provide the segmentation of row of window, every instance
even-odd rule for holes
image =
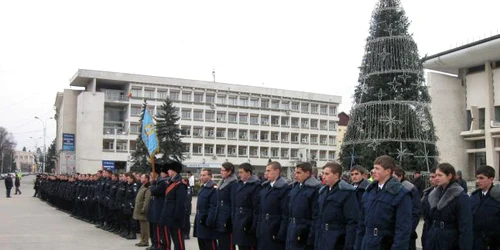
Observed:
[[[193,155],[216,156],[239,157],[258,157],[265,158],[269,157],[285,159],[296,159],[304,157],[299,151],[299,149],[289,148],[265,147],[244,146],[228,145],[200,144],[184,144],[184,151],[192,154]],[[311,159],[328,160],[335,160],[335,151],[321,150],[310,150],[309,153]]]
[[[220,139],[262,141],[270,141],[288,143],[306,143],[326,145],[335,145],[336,136],[334,136],[300,133],[280,132],[251,130],[243,129],[228,129],[224,128],[200,127],[182,126],[182,136],[190,138],[202,138],[213,139],[214,137]]]
[[[288,110],[299,111],[305,113],[321,114],[335,116],[337,115],[337,109],[336,105],[320,104],[311,103],[311,101],[298,101],[284,100],[260,97],[255,97],[232,95],[232,94],[195,92],[183,90],[169,90],[171,91],[157,89],[156,94],[156,99],[165,99],[167,97],[173,101],[194,102],[202,103],[228,105],[251,107],[258,108]],[[155,90],[146,88],[145,89],[133,87],[131,90],[132,97],[155,98]]]

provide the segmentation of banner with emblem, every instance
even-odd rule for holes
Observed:
[[[150,158],[153,158],[155,154],[159,151],[159,143],[156,130],[156,127],[153,120],[148,108],[147,107],[144,109],[144,113],[142,121],[142,127],[141,136],[144,143],[148,151]]]

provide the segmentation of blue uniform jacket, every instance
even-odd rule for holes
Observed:
[[[196,215],[195,217],[193,235],[201,239],[217,239],[218,234],[215,230],[215,217],[217,206],[216,183],[212,180],[204,184],[198,195]]]
[[[430,227],[431,223],[429,220],[430,208],[428,197],[430,193],[436,187],[431,186],[423,191],[421,202],[422,206],[422,211],[424,223],[422,231],[421,240],[422,246],[425,246],[427,232],[429,227]]]
[[[475,250],[500,249],[500,186],[496,185],[491,187],[487,194],[483,197],[482,190],[479,189],[473,192],[470,197],[471,201],[473,220],[473,237],[474,241],[473,248]]]
[[[164,205],[162,210],[159,224],[168,228],[181,229],[185,228],[185,221],[186,217],[185,214],[186,209],[187,189],[186,185],[182,181],[182,177],[178,175],[172,178],[167,183],[167,188],[165,192],[165,198]]]
[[[298,182],[294,183],[289,193],[288,216],[289,218],[287,230],[286,245],[287,250],[303,249],[305,250],[308,245],[312,246],[314,242],[314,227],[317,214],[316,210],[319,191],[321,186],[321,182],[314,178],[310,177],[302,185]]]
[[[256,231],[258,219],[259,195],[261,188],[260,181],[257,176],[251,176],[245,183],[240,180],[236,185],[236,189],[234,193],[232,205],[233,215],[232,219],[233,223],[233,243],[239,246],[257,246]]]
[[[156,181],[153,181],[151,187],[150,185],[151,196],[150,203],[147,216],[148,220],[149,221],[153,223],[159,223],[162,210],[164,203],[165,193],[167,186],[166,182],[168,178],[160,178]]]
[[[412,206],[410,194],[396,178],[392,177],[385,184],[382,190],[378,191],[378,182],[375,181],[369,185],[363,196],[359,219],[355,249],[370,250],[376,249],[407,250],[412,228]]]
[[[438,187],[431,192],[428,199],[430,207],[429,220],[432,223],[427,230],[425,250],[451,250],[453,249],[468,250],[472,249],[473,238],[472,237],[472,214],[470,200],[462,187],[458,183],[454,182],[445,189]]]
[[[279,177],[271,188],[270,181],[267,181],[262,184],[262,188],[259,195],[259,217],[257,233],[258,243],[258,249],[272,249],[274,250],[285,249],[286,232],[288,219],[287,215],[290,186],[288,184],[283,178]]]
[[[133,183],[127,183],[126,190],[125,199],[125,206],[123,212],[128,215],[132,215],[134,210],[135,205],[135,201],[136,195],[138,191],[139,187],[136,182],[131,182]]]
[[[410,193],[411,198],[412,202],[412,233],[415,233],[415,240],[416,238],[416,229],[420,220],[421,210],[421,200],[420,202],[421,197],[419,191],[413,184],[406,180],[405,179],[402,183],[402,184]]]
[[[220,183],[217,189],[217,197],[216,224],[216,230],[219,232],[231,232],[232,230],[231,212],[232,204],[231,206],[233,194],[235,191],[237,180],[236,176],[232,175],[227,178]]]
[[[353,250],[355,242],[357,226],[359,217],[359,205],[354,187],[342,180],[340,180],[330,189],[328,185],[321,188],[317,204],[318,206],[318,215],[316,220],[316,224],[314,249],[320,250],[335,249]]]

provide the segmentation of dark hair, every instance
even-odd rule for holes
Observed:
[[[224,162],[222,165],[222,166],[226,171],[230,171],[232,175],[233,173],[234,175],[234,172],[235,168],[233,164],[229,162]]]
[[[494,178],[495,176],[495,169],[493,167],[486,165],[479,167],[476,172],[476,175],[478,175],[482,174],[487,177],[490,178]]]
[[[387,170],[387,169],[391,170],[391,176],[396,166],[393,158],[387,155],[383,155],[378,157],[377,157],[374,162],[374,165],[380,165],[383,169]]]
[[[298,168],[305,172],[309,172],[309,174],[312,174],[312,164],[308,162],[304,162],[299,164],[295,167]]]
[[[99,173],[100,173],[104,172],[101,170],[96,171]]]
[[[418,170],[413,173],[415,174],[420,174],[422,173]]]
[[[107,169],[103,171],[105,171],[109,173],[107,174],[112,174],[113,172],[111,170]]]
[[[147,180],[150,181],[150,175],[148,174],[144,174]]]
[[[114,176],[118,179],[119,178],[119,174],[118,173],[114,173],[113,176]]]
[[[271,166],[272,168],[272,169],[276,170],[280,170],[279,171],[281,174],[281,170],[282,168],[280,163],[276,161],[271,161],[273,162],[269,162],[267,165],[267,166]]]
[[[359,165],[354,165],[350,170],[350,172],[357,171],[361,174],[368,174],[368,170],[365,168]]]
[[[430,173],[435,173],[437,168],[435,166],[430,169]]]
[[[202,171],[206,171],[209,176],[212,177],[212,171],[211,170],[207,168],[204,168],[200,171],[204,172]]]
[[[339,174],[339,178],[343,177],[341,176],[343,169],[343,168],[339,163],[333,162],[329,162],[325,164],[322,169],[325,170],[327,168],[328,168],[332,171],[331,172],[335,174]]]
[[[253,166],[251,164],[247,163],[243,163],[239,165],[239,169],[243,169],[246,172],[250,172],[252,175],[253,171]]]
[[[451,164],[447,163],[442,163],[437,166],[436,171],[438,170],[442,172],[447,176],[450,174],[452,175],[452,177],[450,181],[450,183],[455,182],[456,173],[455,169]]]
[[[401,166],[397,165],[396,165],[394,169],[394,174],[399,177],[402,177],[402,180],[405,180],[405,172]]]
[[[132,174],[128,172],[128,173],[123,174],[127,177],[128,177],[132,178],[133,182],[137,182],[136,181],[135,175]]]

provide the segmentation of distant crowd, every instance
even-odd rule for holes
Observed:
[[[430,171],[430,187],[426,187],[420,173],[416,172],[412,181],[407,180],[405,171],[389,156],[379,156],[374,162],[371,172],[360,166],[354,166],[349,170],[350,178],[343,176],[343,168],[340,164],[332,162],[322,166],[321,181],[313,176],[313,167],[307,162],[298,164],[295,169],[293,182],[288,182],[281,175],[282,168],[279,162],[269,162],[262,180],[254,174],[252,165],[245,163],[236,166],[228,162],[222,164],[220,170],[222,180],[217,184],[212,178],[212,169],[202,169],[199,179],[201,186],[197,193],[196,212],[194,221],[193,236],[197,238],[199,249],[221,250],[246,249],[270,250],[279,249],[324,249],[363,250],[384,249],[399,250],[416,249],[416,241],[420,240],[424,250],[467,250],[500,249],[500,186],[494,185],[495,171],[491,166],[482,166],[476,170],[477,189],[468,196],[466,183],[459,177],[453,166],[443,162]],[[147,250],[160,249],[186,249],[184,240],[190,237],[191,196],[195,185],[194,175],[182,179],[182,163],[176,162],[155,165],[155,172],[145,174],[135,173],[115,174],[108,170],[99,171],[94,174],[43,176],[39,178],[39,194],[42,199],[77,218],[96,224],[98,228],[117,233],[128,239],[135,239],[139,230],[141,239],[137,246],[148,246]],[[418,235],[416,229],[422,217],[424,222],[422,234]]]

